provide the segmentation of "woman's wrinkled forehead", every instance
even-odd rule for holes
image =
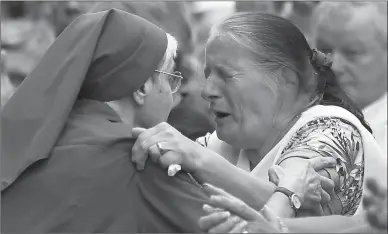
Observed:
[[[240,46],[232,39],[228,38],[228,36],[215,36],[217,37],[210,38],[206,45],[205,52],[205,61],[206,65],[212,65],[210,64],[220,63],[231,66],[236,66],[244,60],[250,59],[250,54],[244,49]]]

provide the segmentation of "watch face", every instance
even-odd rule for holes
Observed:
[[[293,194],[291,198],[291,201],[295,209],[300,209],[301,205],[301,202],[299,198],[296,194]]]

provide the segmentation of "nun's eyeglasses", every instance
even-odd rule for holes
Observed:
[[[183,77],[179,71],[175,71],[172,73],[165,72],[158,70],[156,70],[154,71],[163,74],[168,75],[169,84],[171,88],[172,93],[173,93],[177,92],[181,85],[181,80],[182,82]]]

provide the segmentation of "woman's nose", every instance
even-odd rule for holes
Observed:
[[[221,98],[221,95],[219,89],[214,82],[207,80],[205,84],[205,85],[201,91],[201,94],[202,98],[209,102]]]

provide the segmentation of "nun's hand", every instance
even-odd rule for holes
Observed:
[[[203,189],[210,197],[212,205],[206,204],[202,207],[207,214],[199,219],[199,226],[205,231],[211,233],[233,233],[256,232],[276,233],[280,232],[280,229],[266,219],[257,211],[250,207],[242,201],[223,190],[208,184],[204,184]]]
[[[143,170],[149,155],[154,163],[159,163],[164,168],[166,168],[172,164],[177,164],[179,165],[188,172],[192,172],[196,170],[198,162],[198,149],[203,147],[183,135],[177,130],[167,123],[163,122],[150,129],[136,128],[132,129],[132,136],[137,138],[137,139],[132,148],[132,161],[137,164],[138,170]]]
[[[372,179],[368,179],[364,182],[366,183],[366,188],[363,195],[363,201],[365,208],[366,217],[371,226],[378,229],[383,230],[387,230],[387,189],[378,184],[376,180]]]
[[[300,170],[296,170],[293,168],[286,168],[286,169],[276,165],[270,168],[269,175],[270,181],[275,181],[276,186],[287,188],[297,194],[302,204],[302,210],[310,210],[314,215],[323,216],[322,199],[324,204],[328,203],[331,199],[331,195],[322,188],[321,181],[328,181],[330,184],[330,188],[325,188],[332,191],[335,185],[328,179],[323,177],[316,172],[314,163],[323,161],[319,158],[315,158],[311,160],[306,160],[304,165]],[[327,158],[322,167],[335,165],[335,159],[331,158]],[[276,177],[276,179],[272,178]]]
[[[294,168],[285,169],[276,165],[270,168],[268,172],[270,181],[276,185],[282,187],[286,187],[298,195],[302,202],[302,210],[309,210],[313,211],[315,215],[323,215],[322,205],[328,204],[333,196],[335,196],[334,189],[334,182],[316,172],[326,168],[330,168],[336,165],[336,161],[334,158],[322,157],[316,157],[305,161],[305,165],[299,170],[295,171]]]

